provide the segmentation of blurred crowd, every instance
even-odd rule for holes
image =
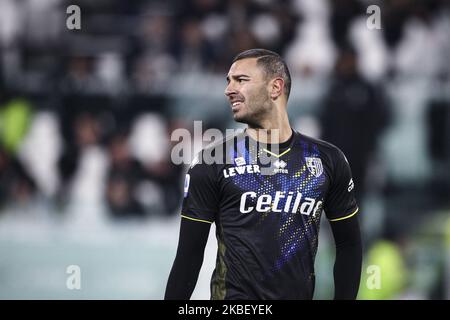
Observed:
[[[177,215],[181,202],[185,166],[173,164],[170,158],[171,147],[170,134],[177,128],[192,129],[192,119],[205,121],[204,130],[211,126],[223,130],[233,126],[223,94],[226,73],[234,55],[249,48],[261,47],[276,51],[285,58],[295,81],[289,106],[294,128],[334,143],[344,151],[352,165],[360,202],[375,198],[383,200],[385,216],[379,235],[398,237],[406,215],[416,214],[409,224],[425,219],[418,213],[449,209],[450,174],[450,5],[446,0],[150,0],[125,1],[121,0],[0,0],[0,208],[31,206],[37,201],[50,203],[62,212],[69,203],[103,204],[113,218]],[[81,30],[71,30],[66,27],[66,8],[74,3],[81,8]],[[374,12],[366,12],[370,4],[380,7],[381,29],[370,28],[367,20]],[[365,201],[368,212],[378,205]],[[399,214],[387,215],[391,209]]]
[[[294,78],[319,80],[313,114],[319,129],[316,135],[341,147],[351,161],[362,198],[367,186],[368,168],[376,150],[379,138],[392,121],[395,105],[387,87],[399,79],[424,80],[429,85],[449,85],[450,27],[448,2],[439,0],[424,1],[402,0],[380,1],[337,0],[256,0],[234,1],[212,0],[160,1],[102,1],[24,0],[20,1],[0,0],[0,43],[2,50],[0,69],[1,129],[2,144],[0,156],[2,203],[22,201],[38,193],[61,203],[73,192],[93,198],[101,185],[104,198],[118,215],[130,212],[149,213],[152,202],[162,211],[173,213],[179,204],[180,185],[183,169],[170,162],[169,134],[174,128],[191,126],[182,113],[190,114],[189,110],[176,111],[177,100],[183,100],[184,96],[173,92],[183,91],[183,78],[198,80],[198,86],[186,85],[185,90],[199,100],[206,95],[202,80],[225,76],[232,58],[237,53],[248,48],[263,47],[280,53],[286,59]],[[444,88],[427,99],[430,155],[443,161],[448,158],[448,103]],[[65,22],[69,15],[65,10],[72,3],[81,8],[81,30],[68,30]],[[366,8],[374,3],[380,7],[381,29],[369,29]],[[206,125],[226,129],[230,122],[216,120]],[[300,85],[293,92],[308,91]],[[293,113],[301,109],[300,105],[293,107]],[[206,116],[197,120],[212,120]],[[224,104],[218,107],[227,111]]]

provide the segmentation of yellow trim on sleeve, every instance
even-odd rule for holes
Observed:
[[[186,219],[200,222],[212,224],[213,222],[208,221],[206,220],[198,219],[186,216],[185,215],[181,215],[181,217]]]
[[[357,208],[353,213],[347,216],[341,217],[342,218],[333,219],[328,220],[332,222],[333,222],[342,220],[350,218],[356,214],[359,210],[359,208]]]

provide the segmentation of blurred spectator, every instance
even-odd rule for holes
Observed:
[[[11,204],[25,204],[29,202],[37,190],[35,182],[30,175],[27,169],[22,163],[18,157],[18,151],[29,128],[32,117],[32,107],[29,101],[24,98],[16,98],[8,101],[0,106],[0,195],[0,205]]]
[[[133,124],[130,140],[131,147],[133,153],[142,165],[144,180],[137,189],[139,202],[145,206],[147,211],[157,212],[157,214],[170,215],[175,213],[181,203],[180,197],[181,191],[181,176],[183,167],[172,162],[170,157],[171,145],[169,138],[171,133],[174,128],[169,125],[164,118],[159,115],[151,113],[144,113],[139,116]]]
[[[288,64],[293,75],[327,75],[333,68],[335,57],[335,51],[328,20],[328,15],[329,3],[325,0],[318,0],[312,1],[306,0],[298,0],[296,3],[296,9],[303,18],[296,24],[295,35],[291,42],[286,44],[286,49],[285,56]]]
[[[389,0],[391,1],[386,1],[386,3],[381,11],[383,24],[383,28],[386,30],[383,33],[386,43],[390,48],[395,48],[403,37],[404,26],[410,15],[410,9],[414,1],[410,0]]]
[[[164,6],[156,6],[155,8],[150,5],[148,8],[144,8],[144,13],[139,19],[139,26],[137,35],[134,39],[133,51],[131,54],[131,74],[132,82],[138,92],[143,92],[147,93],[160,90],[166,86],[176,66],[176,61],[171,53],[174,43],[178,39],[174,38],[173,21],[170,11]]]
[[[70,123],[70,127],[65,129],[65,136],[66,140],[58,165],[61,179],[60,200],[80,200],[80,198],[88,202],[97,201],[102,198],[105,172],[107,160],[106,155],[100,145],[101,135],[102,134],[99,121],[96,115],[88,112],[84,112],[74,115],[74,119]]]
[[[9,153],[0,146],[0,208],[9,205],[28,205],[36,193],[36,184],[19,160],[13,155]]]
[[[76,56],[71,58],[67,61],[66,74],[63,79],[61,84],[61,88],[63,92],[72,93],[91,93],[96,91],[100,89],[99,83],[99,79],[96,79],[94,72],[94,64],[95,58],[87,56]]]
[[[127,83],[124,78],[124,62],[122,56],[116,53],[112,52],[108,52],[99,56],[95,67],[96,71],[96,75],[100,81],[103,92],[110,94],[117,95],[123,94],[125,92]]]
[[[200,22],[196,20],[187,20],[182,24],[180,41],[177,45],[175,53],[178,63],[178,69],[182,72],[200,72],[206,69],[213,63],[214,57],[212,45],[209,42],[205,37],[201,28]]]
[[[332,11],[330,19],[330,28],[333,40],[338,48],[343,48],[347,45],[348,41],[348,32],[351,21],[358,16],[365,13],[365,9],[360,1],[356,0],[332,0],[330,2]]]
[[[0,2],[0,46],[7,48],[16,42],[24,30],[25,25],[24,23],[24,13],[26,12],[23,7],[24,7],[24,3],[22,2],[11,0],[4,0]]]
[[[450,163],[450,101],[446,101],[442,99],[435,99],[430,102],[426,116],[427,125],[428,149],[429,157],[435,173],[430,179],[429,186],[433,193],[436,203],[448,203],[448,196],[450,192],[450,171],[448,170]]]
[[[413,227],[435,229],[430,223],[441,209],[448,217],[450,181],[450,62],[450,2],[445,0],[137,0],[132,1],[48,0],[0,0],[0,208],[32,206],[36,203],[50,209],[53,198],[67,206],[57,207],[57,212],[73,213],[83,225],[104,221],[104,207],[116,218],[178,215],[182,197],[182,180],[186,166],[173,164],[170,158],[171,147],[176,143],[168,140],[175,128],[190,128],[193,119],[211,123],[202,128],[214,127],[222,130],[233,127],[223,95],[225,76],[234,55],[253,46],[278,51],[286,60],[294,77],[290,111],[298,121],[291,124],[305,133],[324,138],[342,149],[351,163],[359,203],[367,208],[363,221],[370,229],[365,240],[373,244],[368,251],[367,264],[379,264],[383,273],[382,292],[361,289],[361,298],[405,298],[401,293],[410,283],[409,273],[401,275],[399,270],[414,269],[418,275],[436,260],[424,259],[422,270],[405,258],[401,242],[372,239],[390,227],[394,233],[404,226],[409,236],[404,238],[407,244],[419,242],[423,235],[411,236]],[[81,7],[81,30],[65,29],[66,8],[73,3]],[[367,7],[373,4],[381,7],[381,30],[367,29]],[[445,287],[449,298],[450,286],[438,281],[434,292],[421,291],[417,294],[410,290],[410,298],[442,297]],[[389,184],[389,193],[366,188],[380,186],[385,179]],[[378,140],[382,136],[381,153],[377,154]],[[413,214],[426,218],[422,224]],[[446,254],[436,249],[433,254]]]
[[[124,133],[115,133],[108,143],[108,148],[110,163],[107,181],[106,194],[107,203],[112,213],[115,218],[124,218],[134,216],[144,216],[144,209],[138,202],[136,198],[137,187],[139,183],[143,178],[143,174],[142,169],[138,161],[131,156],[128,144],[128,136]]]
[[[59,119],[55,113],[47,110],[40,110],[35,113],[29,129],[19,149],[18,157],[35,181],[41,194],[47,199],[54,199],[59,187],[59,174],[57,168],[57,162],[60,156],[62,145],[61,133],[59,129]]]
[[[221,0],[185,0],[178,3],[177,11],[180,19],[189,19],[193,18],[198,19],[203,19],[212,14],[216,14],[224,10],[225,1]]]
[[[389,116],[387,103],[379,89],[360,76],[356,67],[356,56],[354,50],[346,49],[341,52],[336,64],[335,73],[328,91],[324,97],[321,120],[323,139],[332,143],[342,149],[351,165],[353,176],[356,186],[357,199],[361,201],[365,191],[367,169],[371,159],[376,150],[378,138],[388,123]]]

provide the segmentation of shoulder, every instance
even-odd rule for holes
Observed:
[[[213,142],[204,147],[202,150],[203,153],[206,152],[214,150],[222,149],[223,148],[224,149],[230,145],[234,145],[234,142],[237,141],[241,140],[245,137],[244,131],[239,130],[232,133],[224,137],[223,138]]]
[[[301,143],[306,144],[309,149],[316,150],[322,157],[326,157],[334,161],[343,159],[346,160],[345,156],[343,152],[340,148],[333,144],[329,142],[316,138],[314,138],[298,132],[296,132],[298,136]]]
[[[243,141],[244,137],[244,132],[237,131],[213,142],[202,148],[200,152],[195,155],[193,161],[191,162],[190,169],[191,170],[195,167],[197,171],[205,168],[206,167],[210,168],[214,168],[220,165],[227,163],[227,157],[230,151],[234,151],[239,141]]]
[[[191,165],[191,168],[198,164],[202,164],[210,166],[214,166],[226,163],[227,157],[230,151],[234,151],[240,141],[244,141],[245,135],[243,131],[236,131],[234,133],[217,140],[204,147],[201,151],[197,153]]]
[[[341,149],[332,143],[305,135],[299,133],[299,138],[300,144],[304,144],[301,146],[307,156],[312,158],[306,159],[308,166],[308,161],[313,161],[314,163],[315,158],[319,158],[324,168],[328,173],[330,178],[333,180],[344,172],[350,171],[350,166],[348,161],[345,155]]]

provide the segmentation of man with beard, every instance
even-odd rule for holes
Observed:
[[[314,262],[318,244],[319,227],[322,211],[330,222],[336,244],[336,259],[334,269],[335,299],[356,299],[361,273],[362,249],[353,182],[350,167],[343,153],[333,145],[304,135],[291,128],[286,109],[291,86],[291,79],[287,66],[278,54],[264,49],[251,49],[238,54],[234,59],[228,74],[225,94],[228,98],[235,121],[248,124],[246,130],[226,138],[203,149],[191,165],[186,176],[178,250],[167,284],[165,299],[189,299],[195,287],[201,266],[211,224],[215,222],[218,245],[216,265],[211,281],[211,299],[312,299],[315,285]],[[203,161],[208,155],[213,155],[215,162]]]

